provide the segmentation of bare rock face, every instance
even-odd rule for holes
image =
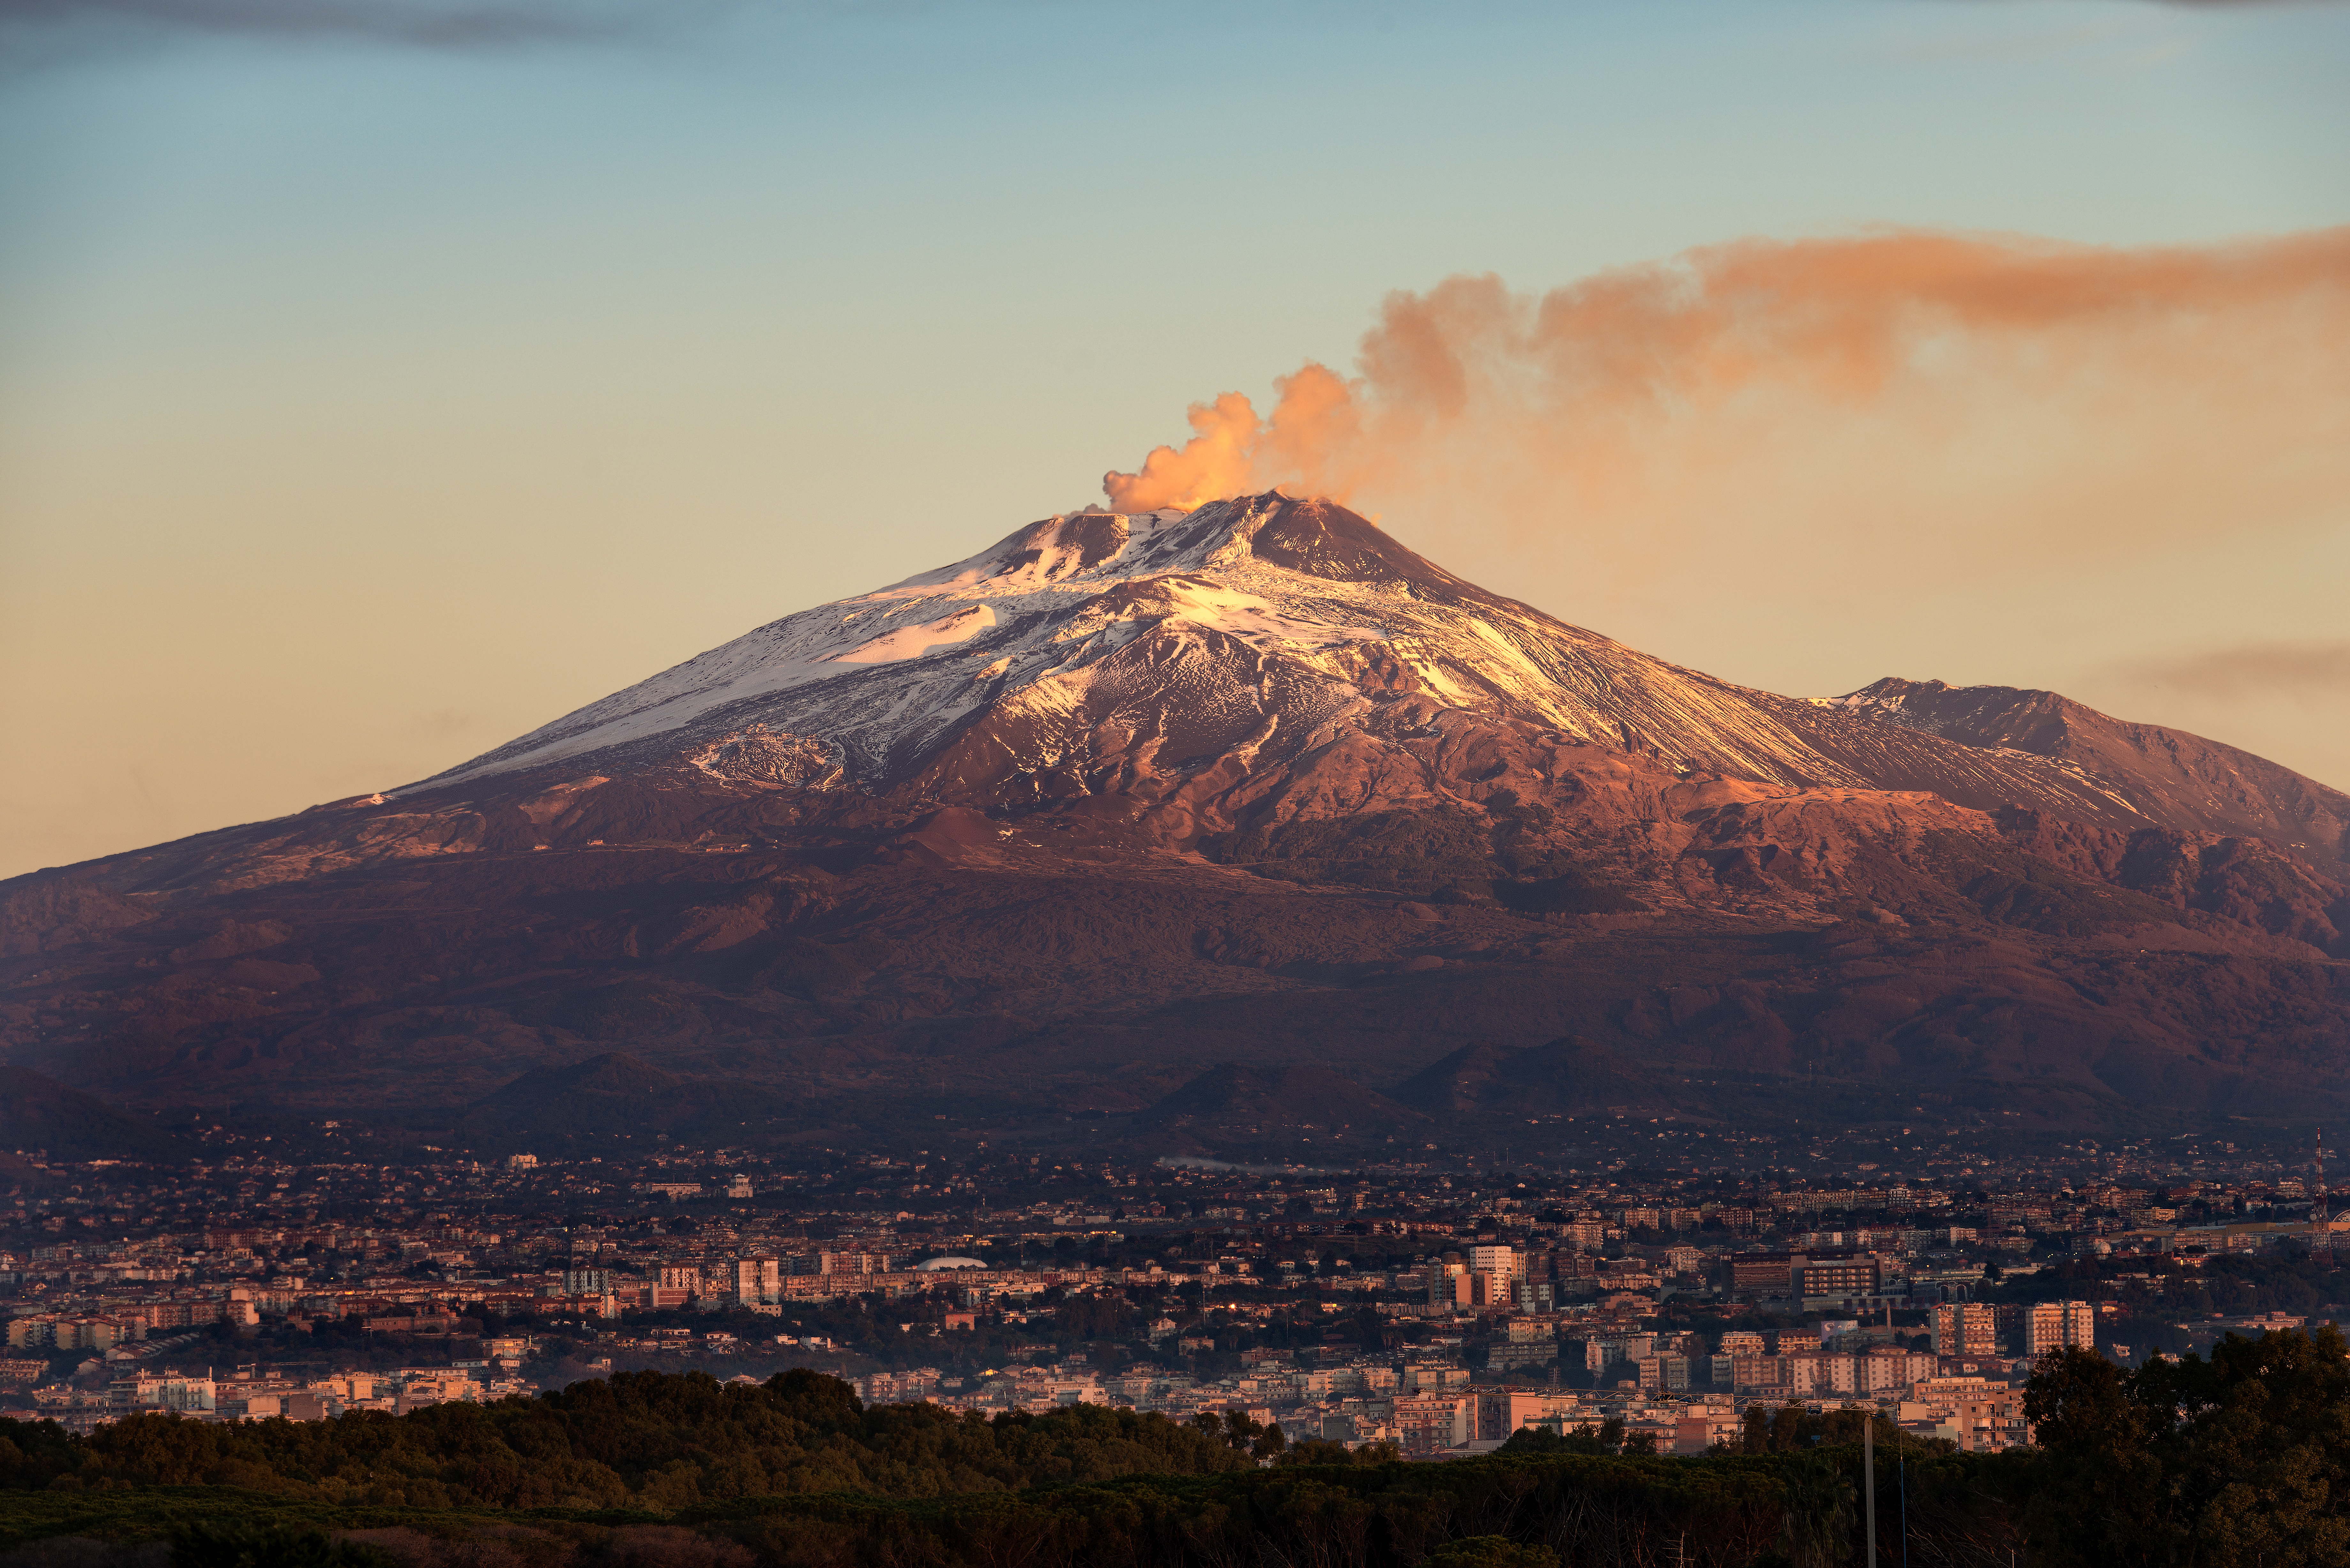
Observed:
[[[2001,1116],[2008,1126],[2118,1128],[2159,1116],[2336,1115],[2350,1083],[2350,797],[2225,745],[2104,716],[2050,693],[1887,680],[1833,701],[1776,697],[1666,663],[1455,578],[1342,506],[1271,494],[1132,517],[1091,511],[1044,519],[968,560],[775,622],[419,784],[0,884],[1,1045],[9,1062],[137,1106],[205,1095],[348,1117],[354,1104],[485,1139],[541,1135],[576,1102],[586,1136],[617,1136],[623,1096],[562,1075],[622,1050],[676,1125],[715,1135],[733,1109],[741,1142],[1063,1124],[1078,1108],[1126,1118],[1171,1148],[1552,1138],[1613,1105],[1711,1118]]]

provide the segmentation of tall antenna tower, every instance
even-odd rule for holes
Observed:
[[[2323,1127],[2317,1129],[2314,1155],[2314,1181],[2313,1194],[2313,1220],[2320,1224],[2327,1223],[2328,1218],[2323,1159]]]

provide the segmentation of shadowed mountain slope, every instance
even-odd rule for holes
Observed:
[[[739,1145],[769,1140],[771,1125],[788,1111],[788,1101],[774,1091],[742,1083],[685,1079],[615,1051],[564,1066],[541,1067],[523,1075],[471,1106],[456,1120],[456,1136],[479,1148],[498,1149],[529,1145],[558,1148],[567,1140],[600,1145],[631,1139],[649,1144],[664,1134],[678,1141]]]
[[[1298,1064],[1267,1069],[1235,1062],[1218,1063],[1138,1116],[1131,1130],[1159,1146],[1190,1152],[1319,1143],[1331,1150],[1329,1158],[1343,1158],[1430,1130],[1430,1118],[1323,1066]]]
[[[2103,716],[2051,694],[1886,680],[1842,700],[1782,698],[1669,664],[1455,578],[1343,506],[1272,494],[1132,517],[1091,511],[1044,519],[966,560],[767,625],[420,784],[0,883],[0,1047],[7,1061],[137,1106],[218,1093],[296,1114],[348,1116],[353,1104],[498,1148],[558,1137],[713,1140],[1085,1137],[1076,1109],[1138,1116],[1166,1147],[1236,1147],[1247,1139],[1503,1137],[1505,1123],[1678,1099],[1708,1117],[1999,1116],[2084,1129],[2205,1116],[2337,1116],[2350,1107],[2350,924],[2339,792],[2217,743]]]
[[[113,1158],[170,1162],[185,1157],[190,1151],[176,1139],[143,1121],[35,1071],[16,1066],[0,1066],[0,1147],[24,1155],[43,1154],[53,1161]]]

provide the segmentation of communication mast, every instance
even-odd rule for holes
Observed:
[[[2314,1223],[2323,1224],[2327,1222],[2328,1218],[2323,1159],[2323,1130],[2320,1127],[2317,1131],[2314,1157],[2314,1179],[2312,1216]]]

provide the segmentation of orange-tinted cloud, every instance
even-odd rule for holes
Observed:
[[[2217,508],[2254,528],[2302,520],[2312,496],[2350,496],[2350,227],[2223,245],[2110,248],[2011,237],[1898,230],[1796,242],[1742,241],[1593,276],[1538,296],[1512,292],[1495,276],[1461,277],[1388,298],[1347,381],[1312,363],[1285,379],[1267,417],[1235,392],[1192,410],[1193,438],[1104,482],[1120,509],[1181,505],[1282,484],[1414,514],[1439,526],[1470,499],[1509,502],[1515,515],[1694,536],[1727,515],[1851,537],[1898,515],[1915,527],[1975,522],[2049,545],[2081,533],[2148,540],[2210,527]]]
[[[2105,674],[2114,680],[2201,699],[2230,701],[2268,698],[2303,702],[2350,701],[2350,639],[2253,643],[2178,657],[2137,659],[2111,667]]]

